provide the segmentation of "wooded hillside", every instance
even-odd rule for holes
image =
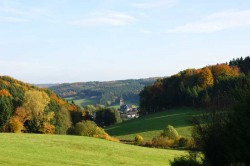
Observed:
[[[0,76],[0,131],[5,132],[21,132],[44,133],[50,133],[65,134],[67,130],[71,125],[70,115],[68,110],[77,110],[76,106],[68,104],[65,100],[57,96],[55,93],[48,89],[39,88],[23,82],[17,80],[7,76]]]
[[[107,105],[112,105],[119,102],[119,100],[121,96],[123,97],[125,101],[130,101],[133,103],[138,103],[139,99],[139,95],[140,91],[144,88],[144,86],[152,85],[153,83],[157,78],[149,78],[145,79],[137,79],[123,80],[117,81],[97,82],[86,82],[72,83],[62,84],[55,86],[49,88],[60,96],[64,98],[73,97],[73,99],[78,99],[95,100],[97,105],[98,104]]]
[[[220,64],[209,66],[199,69],[187,69],[176,74],[170,77],[162,79],[158,79],[152,86],[147,86],[141,91],[140,96],[140,102],[141,114],[145,114],[159,111],[167,108],[183,106],[202,107],[220,107],[220,109],[226,109],[232,106],[237,97],[239,97],[238,94],[245,89],[250,88],[250,78],[249,74],[250,58],[246,57],[247,58],[239,58],[235,60],[230,61],[229,65],[225,63],[226,64]]]

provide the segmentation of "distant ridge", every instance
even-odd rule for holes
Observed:
[[[69,100],[74,100],[80,106],[84,106],[90,104],[99,104],[111,106],[117,105],[119,103],[119,99],[122,95],[126,103],[133,104],[138,104],[140,91],[146,86],[152,85],[156,80],[162,77],[150,77],[152,78],[130,79],[123,80],[105,81],[98,81],[80,82],[70,83],[54,84],[56,85],[50,84],[41,84],[37,86],[43,87],[47,87],[56,93],[60,96]]]
[[[32,84],[35,86],[43,88],[49,88],[50,87],[60,85],[58,84]]]

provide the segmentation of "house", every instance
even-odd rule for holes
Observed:
[[[120,101],[120,108],[118,110],[120,111],[120,115],[122,119],[129,119],[138,118],[139,116],[138,112],[138,108],[137,108],[134,106],[130,105],[126,105],[124,102],[123,98],[121,96]]]

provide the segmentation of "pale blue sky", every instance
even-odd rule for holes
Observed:
[[[29,83],[55,83],[89,81],[120,80],[120,79],[141,78],[161,76],[169,76],[187,68],[198,68],[208,65],[225,62],[238,57],[244,57],[250,55],[250,0],[138,0],[12,0],[0,0],[0,74],[10,76]]]

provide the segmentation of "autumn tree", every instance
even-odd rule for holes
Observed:
[[[231,77],[239,76],[240,73],[238,68],[236,67],[230,67],[229,65],[223,64],[218,64],[210,67],[215,81],[221,81],[219,80]]]
[[[12,96],[11,95],[8,90],[4,89],[0,90],[0,96],[8,97]]]
[[[16,110],[16,111],[12,117],[10,119],[9,125],[12,132],[21,132],[26,130],[24,126],[24,124],[27,120],[31,120],[32,118],[32,117],[29,111],[28,111],[23,107],[18,107]]]
[[[25,97],[23,107],[31,114],[32,118],[29,122],[26,121],[26,124],[28,128],[31,132],[48,133],[53,133],[55,128],[50,124],[50,120],[54,117],[54,112],[50,112],[46,113],[44,111],[45,108],[48,104],[50,100],[50,99],[46,93],[34,90],[30,90],[25,93]]]
[[[214,82],[213,75],[211,71],[208,67],[206,67],[201,70],[200,71],[197,75],[198,75],[198,82],[199,86],[203,87],[201,88],[206,88],[212,86]]]

